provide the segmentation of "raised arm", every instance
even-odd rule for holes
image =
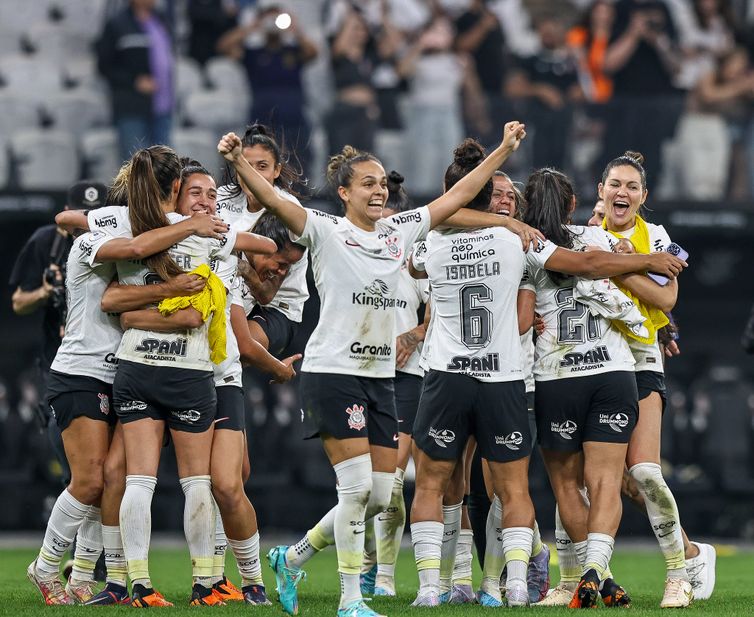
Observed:
[[[536,241],[535,237],[545,241],[544,233],[512,217],[465,208],[462,208],[446,219],[441,227],[464,229],[470,229],[492,227],[504,227],[521,238],[523,249],[527,251],[532,241]]]
[[[595,251],[579,252],[558,247],[547,260],[545,265],[547,269],[592,279],[607,278],[629,273],[650,271],[674,278],[687,266],[686,262],[666,252],[658,252],[650,254],[618,254],[607,251]]]
[[[172,297],[192,295],[201,291],[206,284],[205,279],[196,275],[182,274],[162,283],[145,285],[120,285],[117,281],[113,281],[106,290],[101,300],[101,311],[108,313],[121,313],[138,310]]]
[[[274,254],[277,250],[277,246],[274,241],[269,238],[250,232],[238,232],[234,246],[234,250],[258,254],[264,254],[269,255]]]
[[[96,254],[96,261],[101,262],[135,259],[140,260],[165,250],[184,239],[193,234],[209,237],[221,238],[223,232],[227,231],[228,227],[219,217],[203,214],[197,214],[178,223],[154,229],[132,238],[115,238],[99,247]]]
[[[431,228],[443,223],[446,219],[472,200],[476,196],[493,174],[518,147],[526,134],[524,125],[516,121],[506,123],[504,130],[503,141],[481,164],[469,173],[441,196],[428,205],[431,216]]]
[[[298,236],[303,233],[307,217],[306,210],[299,205],[280,197],[269,182],[258,173],[246,160],[243,156],[240,138],[234,133],[228,133],[222,137],[218,145],[218,152],[233,165],[237,173],[259,202],[268,210],[281,220],[286,227]]]

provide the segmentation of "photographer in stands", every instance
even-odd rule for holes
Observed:
[[[49,368],[62,339],[66,315],[65,266],[72,243],[72,237],[53,224],[38,228],[24,246],[17,258],[8,283],[14,290],[12,297],[13,311],[18,315],[28,315],[40,309],[44,310],[41,352],[37,360],[40,398],[42,400]],[[103,206],[107,191],[106,186],[98,182],[80,181],[71,186],[68,192],[66,209],[88,209]],[[56,454],[64,470],[64,482],[68,481],[69,471],[66,463],[59,432],[55,422],[49,423],[50,412],[46,402],[41,402],[38,412],[40,425],[48,428],[50,438]]]

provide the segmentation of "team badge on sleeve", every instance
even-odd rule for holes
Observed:
[[[364,407],[356,404],[346,409],[348,416],[349,416],[347,421],[350,428],[357,431],[366,427],[366,418],[364,412]]]

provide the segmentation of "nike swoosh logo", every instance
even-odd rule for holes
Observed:
[[[345,242],[346,245],[354,247],[358,247],[361,246],[357,243],[353,242],[350,240],[346,239]]]
[[[228,417],[225,417],[221,418],[216,418],[214,422],[216,423],[222,421],[227,420],[230,418]]]
[[[672,534],[673,532],[674,531],[670,531],[663,534],[658,534],[658,537],[662,538]]]
[[[359,531],[354,531],[354,535],[360,534],[365,532],[365,530],[363,529]]]
[[[399,435],[395,434],[394,433],[393,440],[395,442],[399,441]]]

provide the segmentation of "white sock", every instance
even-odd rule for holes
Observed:
[[[503,514],[502,503],[496,495],[492,502],[487,516],[486,533],[486,546],[481,590],[500,600],[501,596],[500,589],[500,580],[505,563],[503,540],[502,518]]]
[[[199,584],[208,589],[212,587],[215,529],[215,506],[211,491],[211,479],[209,475],[193,476],[180,479],[180,483],[185,496],[184,519],[184,531],[188,545],[192,563],[192,575],[194,584]]]
[[[461,529],[459,534],[452,578],[452,585],[463,585],[472,586],[472,564],[473,558],[472,554],[473,542],[473,531],[470,529]]]
[[[101,517],[100,507],[91,506],[77,532],[76,549],[71,577],[75,582],[94,581],[94,570],[103,548]]]
[[[555,521],[555,542],[559,565],[560,579],[559,584],[574,585],[578,584],[580,579],[582,570],[574,545],[564,527],[561,519],[559,515],[559,510],[556,504]]]
[[[526,527],[512,527],[503,529],[502,534],[502,541],[507,571],[506,587],[510,587],[511,583],[515,581],[520,581],[526,583],[528,565],[531,554],[531,550],[533,538],[533,529]]]
[[[653,463],[640,463],[629,468],[629,473],[636,482],[644,501],[649,520],[665,559],[668,577],[688,580],[685,564],[685,554],[679,513],[673,494],[665,482],[660,465]]]
[[[80,502],[65,488],[55,502],[48,522],[42,546],[40,550],[36,565],[37,572],[45,578],[59,577],[59,567],[63,554],[66,552],[89,510],[90,506]]]
[[[214,549],[212,575],[212,584],[219,583],[223,578],[225,569],[226,553],[228,543],[219,509],[216,503],[214,503],[215,509],[215,524]]]
[[[614,546],[614,538],[606,534],[596,533],[589,533],[586,541],[587,545],[583,574],[592,568],[596,571],[601,581],[606,578],[605,574],[608,570]]]
[[[433,521],[411,523],[411,537],[415,555],[415,559],[420,585],[419,594],[422,595],[429,592],[439,593],[439,577],[444,523]]]
[[[288,566],[295,569],[299,569],[314,555],[325,548],[334,544],[334,520],[337,506],[328,511],[326,515],[295,544],[288,547],[286,554],[286,562]]]
[[[152,588],[149,574],[148,557],[151,532],[151,503],[157,481],[157,477],[138,475],[126,475],[126,488],[121,503],[119,515],[121,534],[125,556],[127,561],[128,574],[131,579],[132,584],[140,584],[147,588]]]
[[[537,521],[535,519],[533,530],[533,539],[532,543],[531,556],[534,557],[540,554],[543,549],[543,545]]]
[[[259,555],[259,535],[258,532],[251,537],[245,540],[234,540],[228,537],[228,542],[235,557],[242,580],[242,587],[250,585],[263,585],[261,567],[261,563]]]
[[[444,593],[451,590],[452,577],[459,534],[461,529],[462,507],[462,503],[442,507],[443,515],[443,524],[444,526],[441,553],[440,574],[440,594]]]
[[[102,525],[102,532],[103,544],[105,555],[105,561],[107,572],[107,577],[106,582],[125,587],[127,582],[127,567],[121,534],[119,526],[112,526]]]
[[[338,506],[335,513],[334,528],[335,543],[338,557],[338,567],[341,583],[341,595],[340,604],[341,608],[362,598],[359,581],[359,577],[364,548],[365,518],[366,508],[369,501],[372,487],[372,478],[371,459],[369,453],[344,461],[334,466],[337,479]]]
[[[374,517],[379,515],[389,506],[395,477],[395,473],[379,472],[372,471],[372,488],[365,515],[365,521],[364,556],[362,566],[362,572],[368,572],[377,562],[377,552]]]
[[[584,567],[586,563],[586,557],[588,542],[585,540],[581,542],[577,542],[573,543],[574,550],[575,550],[578,562],[582,572]]]
[[[405,471],[397,467],[395,475],[389,506],[375,518],[375,533],[377,548],[378,576],[393,578],[398,555],[406,521],[406,510],[403,492]]]

